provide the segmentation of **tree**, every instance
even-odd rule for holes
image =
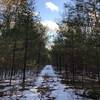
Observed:
[[[72,78],[72,82],[75,83],[76,77],[76,75],[82,75],[82,84],[83,86],[84,77],[86,73],[90,73],[91,71],[94,73],[96,73],[97,68],[98,70],[99,62],[99,47],[96,46],[99,45],[99,33],[98,29],[99,23],[99,19],[98,15],[99,11],[98,9],[99,9],[97,5],[99,4],[99,2],[98,0],[94,0],[90,2],[89,1],[81,0],[74,0],[74,5],[67,5],[67,3],[64,4],[64,13],[61,21],[59,23],[58,21],[60,30],[58,32],[59,37],[62,42],[62,45],[58,40],[55,44],[52,49],[52,51],[57,51],[57,50],[56,46],[59,45],[62,47],[63,47],[64,57],[61,57],[65,59],[63,63],[64,63],[64,67],[66,71],[66,73],[69,72],[71,72]],[[59,50],[58,54],[62,53]],[[56,53],[53,57],[55,56],[56,60]],[[66,75],[68,75],[67,73]]]
[[[40,23],[40,20],[38,16],[34,16],[35,9],[33,4],[31,8],[31,3],[26,0],[24,0],[19,3],[15,3],[9,6],[8,5],[9,9],[6,9],[5,13],[4,11],[4,18],[2,30],[2,36],[4,40],[9,42],[11,46],[11,50],[10,51],[12,55],[11,73],[10,82],[11,83],[12,78],[13,74],[17,68],[16,67],[20,66],[18,70],[22,70],[23,74],[23,79],[22,86],[24,90],[25,86],[26,73],[29,68],[27,67],[30,67],[30,70],[33,70],[33,66],[37,65],[38,64],[42,65],[45,62],[41,60],[40,62],[39,58],[41,54],[41,58],[43,58],[44,59],[46,55],[45,42],[45,32],[46,28]],[[37,50],[39,48],[38,52],[37,54]],[[34,5],[34,0],[33,3]],[[40,53],[43,52],[45,53]],[[41,52],[40,50],[41,48]],[[22,66],[23,64],[23,68]]]

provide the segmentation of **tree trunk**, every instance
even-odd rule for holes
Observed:
[[[25,47],[24,56],[24,61],[23,74],[23,78],[22,87],[23,91],[25,89],[25,85],[26,73],[25,73],[27,65],[27,53],[28,43],[27,34],[26,37],[25,41],[25,45],[24,49]]]
[[[16,43],[16,39],[14,42],[13,49],[12,60],[11,69],[10,80],[10,84],[11,86],[11,82],[13,74],[14,67],[15,59],[15,55]]]
[[[40,50],[38,48],[38,52],[37,63],[37,69],[36,73],[38,76],[39,71],[40,67],[39,69],[40,65]]]

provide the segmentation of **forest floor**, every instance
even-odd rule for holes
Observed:
[[[9,86],[9,85],[7,80],[1,83],[0,82],[0,86],[3,86],[3,88],[0,88],[0,91],[2,91],[0,95],[1,95],[0,100],[92,100],[90,99],[84,98],[78,95],[76,95],[76,92],[83,92],[83,90],[79,90],[73,89],[68,86],[65,85],[61,83],[61,78],[60,80],[59,75],[55,74],[56,73],[53,68],[52,65],[46,65],[41,71],[38,75],[39,76],[35,76],[35,78],[32,78],[32,75],[27,81],[26,90],[22,91],[21,88],[20,84],[20,80],[15,81],[17,80],[15,80],[11,82],[15,85]],[[2,94],[3,91],[3,96]]]

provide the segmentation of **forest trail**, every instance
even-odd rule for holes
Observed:
[[[62,80],[58,77],[60,76],[54,73],[56,73],[54,70],[52,65],[46,65],[41,71],[37,77],[36,77],[34,81],[33,79],[34,86],[33,86],[29,89],[19,93],[20,94],[14,95],[10,96],[12,97],[5,96],[0,100],[84,100],[82,99],[86,100],[88,100],[79,96],[75,95],[75,90],[71,89],[67,86],[63,84],[60,81]]]
[[[27,91],[24,95],[26,95],[27,99],[25,100],[81,100],[84,98],[78,97],[80,96],[75,95],[75,91],[74,90],[69,88],[66,86],[62,84],[61,84],[60,80],[61,80],[58,76],[60,75],[56,75],[52,65],[46,65],[42,70],[38,76],[37,78],[36,76],[35,86],[31,89],[29,90],[32,92],[36,92],[36,94],[32,93],[31,92],[32,96],[31,94],[31,99],[29,99],[30,97],[30,95],[27,95]],[[23,98],[22,100],[24,100]],[[84,99],[85,100],[85,97]]]

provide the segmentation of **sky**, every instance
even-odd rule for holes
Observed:
[[[37,0],[36,7],[38,12],[39,12],[41,19],[41,23],[45,26],[47,26],[49,30],[48,29],[48,33],[47,33],[50,38],[49,37],[49,42],[52,42],[54,38],[55,38],[57,34],[56,35],[56,30],[60,29],[59,28],[57,24],[55,23],[58,22],[59,17],[60,18],[63,11],[63,5],[65,1],[70,1],[68,0]]]
[[[37,10],[40,11],[40,14],[43,20],[50,20],[55,21],[55,18],[58,17],[63,7],[63,4],[65,0],[37,0]]]
[[[38,14],[39,13],[40,18],[41,16],[41,22],[43,25],[48,27],[48,31],[47,34],[49,38],[49,41],[47,41],[51,43],[49,43],[51,46],[52,42],[57,35],[56,31],[60,29],[59,28],[57,24],[56,23],[57,21],[58,23],[61,16],[61,13],[62,15],[64,8],[63,10],[64,6],[64,2],[68,2],[67,3],[71,1],[72,0],[36,0],[36,10],[35,14]]]

